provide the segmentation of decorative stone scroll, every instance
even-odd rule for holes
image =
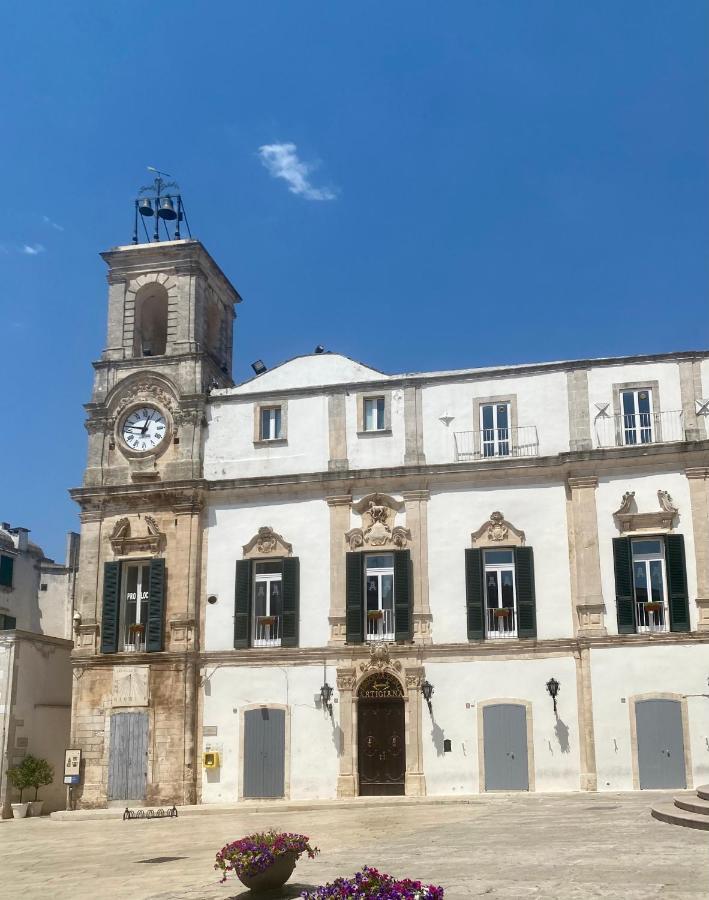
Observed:
[[[292,556],[292,545],[283,539],[281,535],[277,533],[269,526],[265,526],[259,528],[255,536],[245,545],[243,545],[243,559],[258,558],[266,556],[279,557]]]
[[[398,660],[392,661],[389,651],[387,642],[371,642],[369,645],[370,656],[368,661],[360,663],[360,672],[377,671],[383,672],[388,669],[398,672],[401,670],[401,664]]]
[[[623,495],[620,507],[613,514],[620,533],[646,531],[671,530],[678,510],[668,492],[663,490],[658,490],[657,495],[660,508],[657,512],[638,512],[634,491],[628,491]]]
[[[146,514],[143,518],[146,528],[146,533],[142,535],[132,535],[129,517],[120,518],[116,523],[110,537],[110,541],[115,555],[127,555],[133,553],[146,552],[157,553],[163,548],[165,541],[165,535],[160,529],[155,519]]]
[[[525,546],[525,533],[517,528],[505,519],[502,512],[494,511],[486,522],[476,531],[471,534],[472,547],[519,546]]]
[[[352,507],[353,511],[360,514],[362,519],[362,527],[352,529],[345,534],[345,539],[351,552],[367,546],[379,548],[393,548],[404,549],[411,539],[411,533],[409,529],[394,524],[397,512],[404,508],[404,504],[387,495],[373,494],[365,497]]]

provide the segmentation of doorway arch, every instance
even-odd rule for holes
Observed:
[[[406,756],[404,691],[399,681],[391,673],[379,672],[370,675],[362,681],[357,692],[358,768],[359,792],[360,796],[405,795]]]

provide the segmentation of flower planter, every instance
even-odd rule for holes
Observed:
[[[379,610],[374,611],[368,611],[367,616],[368,620],[381,620],[383,617],[383,611]]]
[[[258,624],[265,626],[271,626],[275,624],[277,618],[270,616],[258,616]]]
[[[660,612],[661,608],[662,608],[662,604],[655,602],[647,602],[643,604],[645,612]]]
[[[42,815],[44,801],[42,800],[29,801],[29,815],[32,817],[38,817]]]
[[[298,855],[289,851],[278,856],[270,867],[263,872],[252,876],[237,874],[240,881],[254,893],[260,893],[282,887],[289,879],[295,867]]]
[[[506,618],[510,616],[511,610],[508,608],[499,608],[493,610],[493,615],[497,618]]]
[[[24,802],[20,803],[15,803],[11,804],[13,818],[19,819],[24,818],[27,816],[28,811],[30,804],[29,802]]]

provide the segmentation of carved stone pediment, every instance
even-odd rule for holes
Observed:
[[[281,535],[277,533],[269,526],[264,526],[259,528],[257,533],[247,544],[243,546],[243,559],[273,556],[273,557],[292,556],[292,545],[283,539]]]
[[[130,519],[126,517],[118,519],[110,536],[110,540],[114,553],[121,556],[136,553],[148,552],[156,554],[165,546],[165,536],[153,517],[147,515],[143,517],[146,533],[141,535],[132,535]]]
[[[352,529],[345,534],[345,539],[351,551],[367,546],[388,549],[395,548],[402,549],[406,547],[411,538],[410,529],[395,525],[396,513],[404,508],[404,504],[387,495],[373,494],[365,497],[352,507],[354,511],[360,514],[362,519],[362,527]]]
[[[471,534],[472,547],[521,546],[525,545],[525,533],[517,528],[505,519],[503,513],[494,510],[486,522],[476,531]]]
[[[369,660],[360,663],[360,670],[362,673],[391,671],[392,672],[400,672],[402,667],[398,660],[392,660],[389,651],[389,645],[385,642],[370,642],[369,647],[370,655]]]
[[[658,490],[657,494],[660,510],[653,512],[638,512],[634,491],[628,491],[623,495],[620,507],[613,514],[618,528],[621,533],[644,531],[668,531],[672,529],[678,510],[668,492],[663,490]]]

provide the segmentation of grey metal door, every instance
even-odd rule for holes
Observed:
[[[148,747],[148,713],[126,712],[112,715],[110,730],[108,793],[108,800],[144,800],[146,792]]]
[[[641,789],[668,788],[686,788],[686,776],[681,705],[680,701],[667,699],[636,701],[635,708],[639,781]]]
[[[246,711],[244,721],[244,797],[255,798],[276,798],[284,796],[285,766],[285,710],[262,707],[257,709]]]
[[[485,785],[485,791],[504,790],[529,790],[526,710],[524,706],[517,704],[495,704],[483,708],[483,730]]]

